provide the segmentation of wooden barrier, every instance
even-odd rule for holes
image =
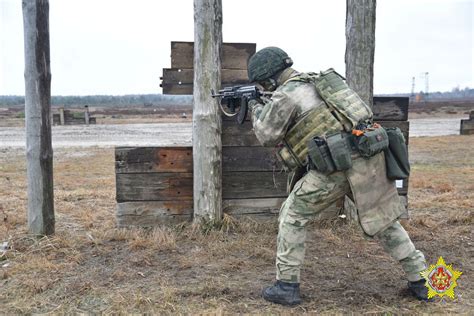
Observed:
[[[461,120],[460,133],[462,135],[474,135],[474,111],[472,111],[471,110],[469,119],[463,119]]]
[[[192,147],[120,147],[115,149],[116,175],[117,219],[119,226],[153,226],[166,223],[174,223],[191,219],[193,211]],[[251,122],[247,119],[241,126],[234,120],[223,116],[222,127],[223,211],[234,216],[243,215],[275,215],[286,197],[287,174],[283,172],[281,164],[277,161],[274,148],[265,148],[260,145],[252,129]],[[162,85],[164,93],[175,94],[192,94],[192,78],[193,44],[188,42],[171,42],[171,69],[163,69]],[[255,51],[256,45],[241,43],[235,44],[223,43],[222,85],[237,84],[244,84],[248,81],[246,72],[248,59]],[[373,109],[376,121],[387,127],[400,127],[407,141],[409,136],[408,107],[408,98],[388,97],[375,97]],[[398,182],[398,193],[406,199],[408,188],[408,181]]]
[[[192,147],[117,147],[115,151],[116,175],[117,217],[119,226],[152,226],[191,220],[192,216]],[[242,126],[228,118],[224,118],[222,131],[223,155],[223,208],[225,212],[234,216],[245,215],[259,216],[275,214],[286,197],[286,188],[287,174],[282,171],[282,167],[274,154],[277,149],[261,147],[253,132],[250,121],[246,120]],[[385,120],[388,118],[392,119],[403,118],[408,106],[408,101],[383,99],[377,98],[374,102],[374,110],[378,115],[375,120],[387,127],[399,127],[405,135],[407,142],[409,135],[409,121]],[[386,102],[393,102],[401,115],[395,117],[393,108],[388,117],[377,110],[380,105],[386,106]],[[406,203],[408,188],[408,180],[398,182],[398,192]]]
[[[96,118],[90,115],[88,107],[86,107],[85,112],[73,112],[70,110],[66,110],[63,108],[59,108],[59,113],[52,116],[53,121],[53,125],[78,125],[85,124],[87,125],[92,124],[96,124]]]
[[[171,42],[171,68],[167,68],[163,69],[162,83],[160,85],[163,90],[163,94],[193,94],[193,69],[194,47],[193,42]],[[223,43],[222,48],[221,74],[222,86],[244,84],[248,82],[247,69],[247,64],[249,57],[255,53],[256,49],[256,44],[250,43]]]

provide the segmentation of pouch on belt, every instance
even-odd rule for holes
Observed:
[[[323,138],[319,137],[312,137],[308,142],[308,152],[309,160],[312,165],[311,167],[315,169],[324,174],[329,174],[335,171],[336,169],[327,144]]]
[[[408,149],[403,134],[397,126],[396,128],[385,128],[389,141],[389,147],[384,151],[385,155],[386,164],[387,172],[387,177],[392,180],[400,180],[408,178],[410,171],[410,166],[408,156]]]
[[[314,168],[315,169],[325,174],[329,174],[335,171],[343,171],[348,169],[352,166],[351,149],[349,142],[349,140],[345,134],[341,133],[336,133],[325,138],[319,137],[314,137],[309,140],[307,145],[309,160]]]
[[[389,144],[388,136],[384,128],[377,124],[374,124],[374,127],[371,127],[361,132],[361,134],[355,137],[355,141],[359,154],[364,157],[368,158],[373,156],[388,148]]]
[[[345,134],[339,133],[330,136],[326,139],[329,150],[331,154],[332,159],[333,159],[336,170],[343,171],[348,169],[352,167],[351,151],[351,147],[349,146],[349,142]]]

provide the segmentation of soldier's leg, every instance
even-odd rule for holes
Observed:
[[[376,237],[380,242],[388,253],[396,260],[400,262],[407,276],[408,281],[414,282],[419,280],[422,278],[420,273],[427,268],[426,260],[422,252],[416,249],[407,232],[397,220],[393,224],[383,231],[377,234]]]
[[[327,176],[315,171],[310,171],[297,183],[287,199],[281,207],[279,219],[279,230],[277,242],[277,258],[276,260],[277,280],[289,283],[300,283],[300,269],[304,259],[305,250],[306,228],[306,224],[319,213],[323,211],[338,200],[343,198],[350,190],[349,184],[345,176],[342,172],[337,172]]]

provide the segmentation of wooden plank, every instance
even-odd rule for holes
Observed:
[[[138,173],[161,172],[192,172],[193,168],[192,151],[192,147],[115,147],[115,167],[116,173]]]
[[[164,83],[164,82],[159,85],[163,88],[162,94],[181,95],[192,95],[193,93],[193,84],[191,83]],[[238,85],[245,85],[249,83],[246,81],[236,81],[234,82],[229,83],[224,82],[221,84],[221,88],[229,86]]]
[[[248,59],[256,52],[256,43],[224,43],[222,47],[222,69],[240,69],[247,70],[248,63]]]
[[[469,119],[471,120],[462,119],[461,122],[460,134],[463,135],[473,135],[474,133],[474,120]]]
[[[118,202],[135,201],[161,201],[192,200],[193,192],[193,182],[192,173],[142,173],[120,174],[116,174],[116,198]]]
[[[409,97],[374,97],[373,99],[374,105],[373,104],[374,121],[406,121],[408,118]]]
[[[53,114],[52,119],[53,119],[52,122],[53,120],[53,125],[60,125],[60,114]]]
[[[182,85],[174,84],[159,84],[162,88],[162,93],[164,94],[177,95],[192,95],[193,93],[193,85],[191,84],[180,84]]]
[[[171,41],[171,68],[184,68],[191,69],[193,68],[194,50],[194,42],[177,42]]]
[[[222,181],[223,199],[254,198],[286,197],[287,174],[280,172],[224,172]]]
[[[194,73],[193,69],[188,69],[164,68],[163,71],[163,78],[162,80],[163,84],[193,84],[194,77]],[[247,83],[248,79],[247,70],[235,69],[221,69],[221,80],[223,84],[230,85],[234,85]]]
[[[246,70],[249,57],[256,52],[256,44],[252,43],[222,43],[222,62],[221,69],[239,69]],[[193,68],[194,48],[194,42],[171,42],[171,68],[180,68],[191,69]]]
[[[222,156],[223,171],[228,172],[260,171],[274,171],[279,172],[282,170],[282,166],[276,157],[274,148],[264,147],[223,147]]]
[[[192,192],[193,182],[191,173],[149,173],[135,174],[116,174],[116,197],[118,202],[135,201],[155,201],[192,200]],[[287,173],[273,172],[269,171],[267,172],[224,172],[222,183],[223,191],[223,197],[228,199],[247,198],[286,197],[286,187]]]
[[[159,85],[163,89],[162,93],[164,94],[179,95],[192,95],[193,93],[193,87],[192,83],[185,83],[179,84],[177,83],[173,84],[163,83]],[[237,82],[229,83],[222,83],[221,88],[229,86],[238,85],[245,85],[249,83],[246,81],[235,81]]]
[[[250,215],[274,215],[278,214],[282,203],[284,202],[286,198],[271,198],[249,199],[227,199],[223,200],[223,211],[228,214],[233,216]]]
[[[192,200],[188,201],[148,201],[128,202],[118,203],[116,209],[117,223],[118,227],[128,227],[132,226],[141,227],[154,227],[162,225],[171,225],[191,221],[193,216]],[[262,198],[260,199],[230,199],[223,201],[223,208],[225,213],[234,216],[274,216],[278,214],[282,203],[285,201],[285,198]]]
[[[127,227],[132,226],[145,227],[149,227],[182,223],[182,222],[191,221],[193,212],[192,205],[192,200],[186,201],[148,201],[128,202],[118,203],[116,211],[117,217],[117,223],[119,227]],[[234,216],[273,216],[278,215],[280,207],[286,198],[282,197],[280,198],[240,199],[227,199],[223,200],[223,209],[225,213]],[[401,195],[400,199],[405,208],[407,208],[407,195]],[[408,219],[408,211],[401,216]]]
[[[115,167],[116,173],[144,173],[163,172],[167,173],[172,172],[193,172],[192,153],[192,147],[116,147],[115,152]],[[277,160],[274,148],[262,147],[223,147],[223,170],[231,172],[252,171],[282,171],[281,163]]]
[[[252,125],[250,121],[246,121],[241,125],[238,124],[235,119],[231,120],[222,120],[222,134],[221,138],[223,147],[228,146],[261,146],[261,145],[255,135]]]
[[[146,201],[118,203],[116,209],[117,223],[119,227],[137,226],[142,227],[147,227],[158,226],[164,224],[176,224],[192,220],[193,212],[193,203],[191,199],[186,201]]]

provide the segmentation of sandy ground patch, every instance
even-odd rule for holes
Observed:
[[[123,124],[108,124],[84,126],[86,125],[52,126],[52,134],[53,148],[82,147],[92,147],[96,146],[101,147],[124,146],[190,146],[192,142],[192,122],[186,122],[178,123]],[[459,135],[461,115],[456,117],[426,118],[410,119],[410,137],[429,136]],[[25,147],[25,131],[24,127],[0,127],[0,148],[12,148]]]

